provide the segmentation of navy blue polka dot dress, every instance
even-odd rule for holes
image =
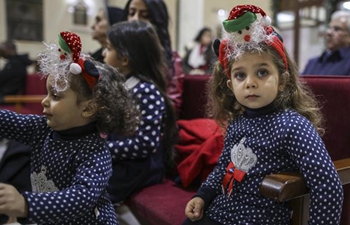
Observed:
[[[228,126],[222,155],[220,156],[218,164],[199,189],[197,195],[205,201],[207,216],[213,220],[225,224],[245,225],[260,224],[269,225],[290,224],[291,212],[288,203],[278,203],[259,194],[259,186],[264,178],[269,174],[284,171],[299,170],[304,176],[310,191],[310,216],[309,225],[331,224],[335,225],[339,224],[343,198],[343,190],[340,180],[329,155],[321,139],[312,124],[305,118],[293,110],[276,111],[260,114],[247,110],[245,114],[235,120]],[[223,182],[229,172],[225,172],[232,161],[235,166],[231,171],[237,172],[237,178],[232,184]],[[238,179],[243,170],[243,179]],[[231,195],[228,194],[232,190]]]
[[[104,140],[100,138],[95,126],[91,130],[91,124],[86,126],[82,127],[81,131],[86,133],[78,138],[71,140],[63,138],[47,126],[45,117],[34,115],[21,115],[5,110],[0,110],[0,136],[4,138],[13,139],[28,145],[32,147],[31,162],[31,180],[33,192],[24,192],[23,195],[28,204],[28,218],[19,220],[20,222],[40,224],[55,225],[61,224],[68,225],[86,224],[97,225],[118,225],[116,215],[106,190],[106,186],[111,173],[111,157],[108,149],[106,148]]]
[[[161,182],[164,176],[165,166],[163,158],[164,152],[162,142],[162,135],[164,123],[164,118],[166,114],[166,107],[164,99],[159,91],[154,84],[143,81],[132,75],[126,82],[126,85],[132,94],[141,113],[141,121],[135,135],[131,137],[125,137],[118,135],[112,134],[107,137],[107,144],[110,150],[113,159],[113,174],[109,182],[108,191],[109,192],[113,203],[118,203],[125,200],[129,196],[141,188]]]

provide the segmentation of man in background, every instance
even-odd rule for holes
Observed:
[[[310,59],[301,75],[350,75],[350,11],[337,11],[332,14],[330,23],[329,24],[326,35],[326,49],[320,56]]]
[[[24,88],[27,72],[27,66],[31,65],[34,62],[28,58],[28,54],[21,55],[17,54],[17,49],[15,43],[12,41],[7,41],[0,44],[0,58],[5,58],[6,62],[4,66],[0,71],[0,105],[3,101],[3,96],[8,95],[13,95],[20,94],[20,91]]]

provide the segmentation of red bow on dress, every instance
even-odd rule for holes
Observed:
[[[226,190],[225,192],[226,188],[228,191],[228,196],[229,198],[231,194],[233,189],[233,184],[234,180],[241,182],[244,177],[246,173],[246,172],[243,171],[236,168],[232,161],[231,161],[227,167],[226,169],[226,173],[223,179],[222,186],[223,193],[225,194]]]

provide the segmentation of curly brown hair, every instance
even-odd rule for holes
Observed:
[[[91,100],[90,106],[97,109],[95,116],[98,130],[103,133],[109,133],[116,132],[122,135],[132,135],[136,130],[140,121],[140,113],[130,93],[125,86],[125,77],[114,68],[105,64],[97,62],[93,62],[98,70],[100,75],[99,81],[96,84],[92,91],[82,76],[71,76],[70,88],[78,94],[77,105],[84,100]]]
[[[283,91],[279,91],[274,103],[277,109],[285,109],[290,108],[295,110],[310,121],[318,131],[320,135],[323,135],[324,131],[322,127],[323,119],[320,110],[320,106],[310,88],[305,83],[300,80],[298,71],[295,62],[291,60],[287,52],[286,53],[288,64],[288,71],[286,71],[284,63],[281,57],[273,47],[264,43],[260,43],[262,51],[272,56],[273,61],[277,68],[279,73],[279,83],[284,87]],[[228,78],[220,62],[217,62],[214,67],[212,75],[208,83],[208,93],[207,114],[218,122],[221,126],[225,127],[233,120],[239,116],[244,112],[244,107],[238,103],[232,91],[228,88],[227,83]],[[231,60],[229,63],[229,72],[234,60]]]

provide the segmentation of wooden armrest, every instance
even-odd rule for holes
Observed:
[[[281,202],[293,199],[308,194],[308,189],[305,181],[300,173],[296,172],[285,172],[281,173],[275,174],[268,175],[270,176],[265,177],[260,186],[260,193],[264,196],[275,200]],[[333,162],[343,185],[350,183],[350,158],[347,158],[339,160]]]
[[[45,95],[6,95],[8,96],[4,96],[4,103],[15,103],[13,104],[20,103],[39,103],[47,96]]]
[[[39,103],[47,96],[45,95],[5,95],[3,99],[4,103],[8,103],[16,105],[15,106],[15,111],[21,114],[22,104],[27,103]]]

